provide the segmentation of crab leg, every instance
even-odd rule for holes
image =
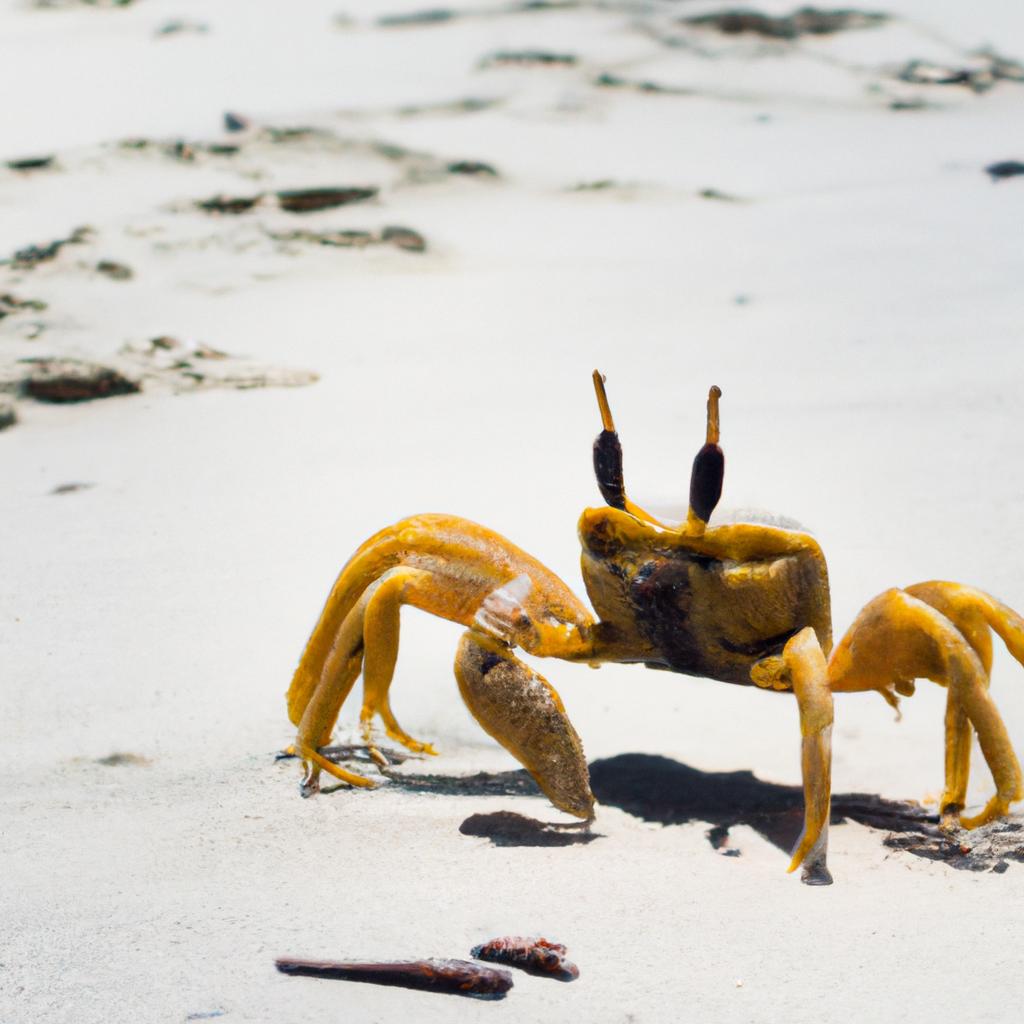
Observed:
[[[401,604],[422,604],[428,601],[432,584],[431,574],[423,571],[404,567],[392,570],[382,578],[366,605],[363,627],[364,643],[363,673],[364,697],[360,718],[364,739],[371,753],[379,763],[387,763],[372,742],[372,722],[376,713],[381,716],[388,736],[415,752],[436,754],[432,745],[414,739],[400,727],[391,708],[388,693],[393,676],[398,653]]]
[[[830,884],[832,880],[826,863],[831,786],[831,738],[833,718],[833,705],[825,657],[815,632],[811,627],[806,627],[786,644],[782,656],[799,708],[802,739],[801,759],[805,804],[804,824],[788,870],[793,871],[803,863],[803,880],[809,884]]]
[[[973,726],[998,790],[979,815],[959,820],[964,828],[974,828],[1007,813],[1010,803],[1022,796],[1022,771],[1003,722],[988,692],[987,661],[947,615],[915,595],[893,588],[867,604],[834,651],[829,662],[830,685],[834,692],[879,690],[891,701],[890,691],[917,678],[927,678],[948,687],[946,780],[941,809],[948,824],[964,803],[969,765],[969,727]],[[969,597],[1019,660],[1024,653],[1024,622],[1009,609],[980,592],[961,587],[960,593],[948,592],[946,597]],[[948,607],[951,614],[963,621],[967,613],[953,601]],[[923,584],[917,591],[940,602],[941,591],[929,592]]]

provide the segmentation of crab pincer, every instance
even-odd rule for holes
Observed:
[[[278,971],[286,974],[362,982],[490,999],[501,999],[514,986],[510,972],[481,966],[468,961],[449,959],[428,959],[387,962],[323,961],[284,957],[274,961]]]
[[[471,955],[478,959],[519,968],[531,974],[568,982],[579,978],[579,969],[575,964],[565,959],[566,947],[543,938],[508,936],[493,939],[472,949]]]

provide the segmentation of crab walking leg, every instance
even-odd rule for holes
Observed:
[[[514,656],[509,646],[472,628],[463,634],[456,656],[455,673],[463,700],[480,725],[525,767],[551,802],[560,809],[579,818],[592,819],[594,802],[589,783],[589,773],[581,742],[566,713],[559,695],[544,678]]]
[[[971,750],[974,731],[967,713],[956,692],[951,687],[947,693],[947,704],[945,718],[945,783],[939,806],[941,827],[948,832],[960,826],[960,816],[966,804],[966,796],[970,773]]]
[[[317,748],[328,744],[341,708],[362,668],[365,694],[361,717],[364,735],[371,754],[380,763],[387,760],[372,744],[371,724],[374,713],[380,713],[390,736],[414,750],[434,753],[430,745],[415,740],[401,729],[390,707],[388,692],[396,663],[399,635],[399,614],[402,603],[428,604],[433,582],[430,573],[406,567],[388,570],[367,588],[346,616],[324,664],[320,680],[301,718],[295,750],[309,764],[303,788],[306,793],[315,792],[320,768],[341,780],[357,786],[372,787],[373,783],[362,776],[335,765],[317,753]]]
[[[404,567],[388,571],[374,587],[366,603],[363,627],[363,665],[364,699],[360,717],[365,742],[378,763],[388,763],[372,743],[372,722],[376,713],[381,716],[388,736],[415,752],[436,753],[432,745],[413,738],[400,727],[390,706],[389,693],[398,654],[401,606],[406,603],[423,604],[429,597],[432,581],[430,572]]]
[[[1024,664],[1024,619],[1014,611],[983,591],[957,583],[942,581],[931,581],[906,588],[906,592],[934,607],[949,619],[975,650],[985,671],[987,681],[992,666],[992,645],[990,629],[998,634],[1015,660]],[[951,693],[947,709],[946,726],[946,784],[941,806],[944,827],[950,828],[960,824],[971,825],[973,818],[962,822],[959,817],[964,805],[969,772],[972,729]]]
[[[318,681],[299,720],[294,752],[302,759],[305,774],[301,788],[303,795],[308,796],[318,791],[320,770],[340,780],[359,787],[372,788],[374,784],[368,779],[332,763],[317,752],[318,748],[328,743],[342,705],[353,687],[361,669],[363,648],[363,623],[365,607],[371,595],[366,593],[346,616],[325,661]]]
[[[948,688],[945,720],[945,783],[939,806],[941,827],[947,831],[960,827],[960,816],[966,802],[974,730],[956,690]],[[975,597],[989,599],[987,595],[958,584],[934,581],[905,588],[905,592],[929,605],[948,618],[976,652],[984,670],[987,684],[991,670],[992,660],[991,632],[983,611]]]
[[[828,665],[832,692],[887,691],[894,685],[925,677],[949,688],[952,711],[947,710],[947,777],[943,803],[944,809],[962,801],[966,783],[965,729],[960,718],[961,711],[975,731],[998,790],[978,816],[960,819],[962,827],[973,828],[1006,814],[1010,803],[1022,796],[1021,768],[1003,722],[988,692],[988,673],[976,649],[945,614],[914,595],[893,588],[868,603],[833,652]],[[1018,616],[980,592],[974,592],[991,603],[985,620],[1010,644],[1016,642]]]
[[[831,787],[831,738],[833,719],[833,703],[825,657],[813,628],[807,626],[787,642],[782,655],[798,703],[802,738],[801,761],[805,803],[804,824],[788,870],[793,871],[803,863],[803,880],[810,884],[829,884],[833,881],[826,865]]]

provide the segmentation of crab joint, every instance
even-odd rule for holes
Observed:
[[[722,392],[717,386],[712,386],[708,395],[706,441],[694,459],[691,476],[688,523],[692,526],[707,523],[721,496],[724,474],[724,454],[718,444],[720,435],[719,402]]]

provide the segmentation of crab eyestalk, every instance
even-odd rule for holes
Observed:
[[[621,510],[626,510],[626,500],[623,471],[622,447],[617,434],[604,386],[604,378],[597,369],[593,371],[593,381],[602,421],[602,430],[594,442],[593,457],[595,474],[602,497],[609,506]]]
[[[712,386],[708,394],[706,442],[696,455],[692,466],[687,524],[687,532],[699,535],[703,533],[709,519],[721,496],[724,474],[724,455],[718,443],[720,435],[719,402],[722,392],[718,386]]]

